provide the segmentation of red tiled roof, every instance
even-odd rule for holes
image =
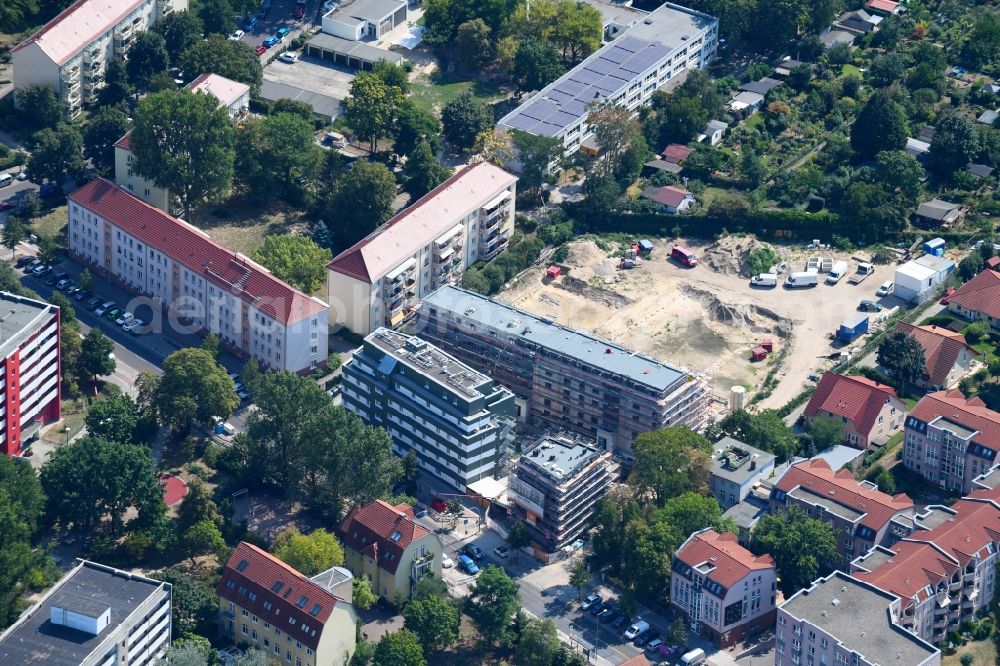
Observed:
[[[976,351],[970,347],[962,334],[951,331],[945,328],[932,325],[918,326],[900,321],[894,330],[903,332],[913,337],[920,345],[924,351],[926,370],[931,383],[944,386],[948,376],[963,350],[967,350],[976,356]]]
[[[680,144],[670,144],[663,150],[661,154],[667,162],[670,162],[679,164],[686,160],[695,149]]]
[[[895,555],[870,572],[859,571],[852,574],[857,578],[900,596],[904,600],[913,599],[922,600],[934,594],[934,590],[940,581],[950,579],[959,565],[947,555],[930,544],[904,540],[889,548]]]
[[[286,325],[326,311],[326,305],[291,287],[248,258],[224,248],[213,241],[202,231],[147,204],[106,179],[95,179],[72,193],[69,200],[93,212],[137,239],[173,258],[217,286],[238,296],[245,302]]]
[[[292,637],[313,649],[318,645],[324,626],[337,602],[342,600],[269,553],[249,543],[241,542],[230,557],[217,587],[217,593],[221,598],[249,611],[263,620],[273,622]],[[264,602],[270,602],[271,608],[265,607]],[[293,625],[290,618],[296,619]]]
[[[643,653],[641,653],[625,661],[621,662],[619,666],[652,666],[648,660]]]
[[[895,12],[899,5],[899,3],[892,0],[869,0],[866,4],[867,7],[889,13]]]
[[[949,299],[950,304],[959,305],[968,310],[996,318],[1000,317],[1000,274],[992,270],[983,270],[956,291]]]
[[[864,514],[860,524],[877,531],[884,527],[896,514],[913,509],[913,503],[904,493],[892,496],[862,484],[856,480],[850,471],[845,470],[835,473],[825,460],[817,458],[794,464],[780,479],[776,488],[787,493],[795,488],[800,487]]]
[[[980,398],[975,397],[967,399],[961,391],[956,389],[948,391],[940,391],[926,395],[918,403],[910,415],[927,423],[938,417],[942,417],[979,432],[973,439],[978,443],[1000,451],[1000,413],[988,409]]]
[[[812,418],[820,411],[849,419],[858,433],[866,435],[870,433],[876,422],[878,416],[887,400],[896,397],[895,389],[861,376],[848,376],[827,372],[823,376],[812,395],[804,412],[807,417]]]
[[[659,203],[672,208],[678,208],[688,196],[692,196],[692,193],[683,188],[674,186],[663,186],[650,193],[649,198]]]
[[[1000,257],[994,256],[986,260],[986,267],[996,271],[1000,265]]]
[[[403,552],[410,543],[431,534],[428,530],[414,521],[414,515],[411,507],[404,503],[395,507],[382,500],[377,500],[365,506],[352,509],[342,522],[338,531],[346,547],[358,552],[364,553],[376,559],[379,567],[395,575]]]
[[[985,549],[993,542],[1000,542],[1000,506],[993,501],[974,495],[961,499],[949,508],[956,512],[954,517],[927,531],[914,533],[909,539],[935,544],[943,551],[956,559],[963,568],[975,554]]]
[[[131,152],[131,136],[132,132],[130,130],[114,144],[114,147],[123,149]]]
[[[774,561],[770,555],[755,556],[737,542],[737,537],[730,533],[720,534],[714,530],[709,529],[693,533],[675,554],[681,561],[692,567],[708,562],[715,566],[707,577],[727,588],[732,587],[752,571],[774,568]]]

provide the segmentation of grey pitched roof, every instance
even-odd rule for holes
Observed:
[[[774,88],[782,85],[782,81],[768,77],[764,77],[759,80],[746,83],[741,85],[740,89],[746,91],[757,93],[765,95]]]

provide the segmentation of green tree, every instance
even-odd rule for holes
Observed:
[[[447,648],[458,639],[459,631],[460,614],[454,603],[443,597],[431,596],[420,600],[411,600],[405,607],[403,612],[404,620],[404,627],[416,636],[426,652],[434,652]]]
[[[0,624],[5,626],[16,620],[22,609],[22,595],[27,591],[29,578],[39,561],[39,556],[32,553],[31,542],[38,528],[45,507],[46,499],[35,471],[27,461],[3,455],[0,459],[0,560],[3,564],[0,568]]]
[[[926,365],[924,351],[918,342],[910,335],[902,331],[894,331],[885,336],[877,348],[877,363],[887,369],[891,375],[906,385],[912,385],[926,373]]]
[[[289,199],[298,189],[300,179],[314,180],[318,174],[323,156],[321,148],[316,145],[312,123],[297,115],[283,112],[245,121],[237,132],[236,171],[237,180],[248,196],[258,200],[265,200],[279,196]]]
[[[68,178],[75,178],[83,173],[85,166],[83,155],[83,143],[79,130],[72,125],[62,124],[53,129],[45,128],[33,136],[34,146],[28,162],[28,169],[36,181],[44,179],[59,186]]]
[[[421,141],[409,156],[403,171],[405,179],[403,189],[411,195],[411,201],[415,201],[445,181],[451,174],[451,170],[440,163],[432,152],[429,144],[425,141]]]
[[[819,414],[812,419],[810,430],[810,434],[817,451],[821,451],[825,450],[835,445],[842,443],[845,437],[843,428],[843,424],[840,419],[825,415]]]
[[[339,180],[327,206],[328,216],[327,223],[333,235],[343,243],[349,245],[364,237],[391,217],[396,193],[396,182],[391,172],[381,163],[358,160],[352,164],[350,168]]]
[[[55,265],[62,258],[63,250],[57,243],[54,237],[49,235],[41,235],[36,256],[43,264],[50,266]]]
[[[210,489],[200,479],[192,479],[188,484],[188,491],[178,509],[177,522],[179,530],[184,531],[199,523],[207,521],[221,528],[225,522],[216,503],[212,497]]]
[[[525,40],[518,45],[514,58],[513,76],[520,90],[525,91],[539,90],[555,80],[565,72],[559,52],[551,43],[531,40]]]
[[[564,64],[570,68],[600,47],[603,34],[603,22],[600,12],[592,6],[570,0],[536,0],[531,3],[530,12],[526,12],[523,5],[518,7],[518,13],[515,17],[515,22],[522,26],[522,31],[525,41],[532,40],[550,42],[560,51]]]
[[[37,0],[11,0],[0,5],[0,30],[9,33],[13,33],[17,32],[25,20],[30,18],[39,12],[39,4]]]
[[[17,216],[23,218],[28,224],[36,219],[41,215],[42,209],[42,201],[38,194],[34,191],[29,190],[24,192],[18,204],[17,212]]]
[[[326,265],[332,257],[330,250],[319,246],[307,236],[279,235],[266,236],[263,246],[253,252],[253,258],[264,266],[278,277],[306,293],[312,293],[326,281]]]
[[[724,436],[728,436],[776,455],[782,461],[787,459],[797,451],[797,439],[777,411],[769,409],[751,414],[742,409],[730,414],[707,430],[705,435],[711,440],[716,441]]]
[[[592,111],[587,118],[587,124],[593,132],[595,140],[602,152],[603,159],[599,162],[600,166],[596,170],[599,175],[608,176],[614,175],[618,169],[624,154],[632,144],[640,135],[640,129],[638,124],[627,109],[611,106],[605,106]]]
[[[499,567],[488,565],[483,569],[470,589],[470,593],[466,603],[466,612],[487,643],[491,644],[502,638],[506,631],[507,626],[521,602],[517,583],[512,579]]]
[[[371,589],[371,580],[366,576],[354,577],[352,581],[352,605],[361,610],[366,610],[378,601],[378,595]]]
[[[392,132],[394,139],[394,148],[396,153],[402,155],[410,155],[422,141],[428,142],[432,153],[437,154],[441,148],[439,137],[441,133],[441,123],[436,117],[424,111],[418,107],[409,99],[403,99],[397,107],[395,122]]]
[[[529,190],[540,190],[549,172],[550,165],[554,162],[558,162],[563,156],[564,148],[561,138],[538,136],[517,130],[513,130],[512,135],[512,144],[517,152],[518,159],[522,166],[521,175],[521,186]]]
[[[466,91],[446,104],[442,110],[442,122],[444,136],[457,147],[464,150],[472,148],[479,134],[491,128],[494,123],[493,113],[489,107],[474,98],[471,91]]]
[[[959,262],[957,272],[962,281],[968,281],[983,270],[985,266],[985,262],[981,254],[977,252],[972,253],[965,257]]]
[[[16,255],[16,248],[18,244],[24,240],[26,233],[19,216],[9,214],[7,220],[0,231],[0,241],[5,248],[11,250],[12,255]]]
[[[155,404],[161,421],[176,431],[185,431],[195,422],[207,423],[214,417],[227,419],[239,403],[234,384],[223,367],[219,365],[209,351],[197,348],[186,348],[169,355],[163,363],[163,372],[156,390]]]
[[[899,193],[909,207],[914,205],[920,193],[921,180],[924,176],[924,170],[921,164],[913,157],[904,151],[882,151],[875,155],[877,178],[890,189]]]
[[[112,174],[114,169],[114,144],[126,134],[130,127],[129,119],[124,111],[118,107],[101,107],[85,127],[83,139],[84,145],[84,154],[101,174],[106,175]]]
[[[696,531],[709,527],[717,528],[721,526],[722,520],[722,511],[715,497],[706,496],[697,492],[688,492],[668,499],[662,509],[658,509],[654,517],[655,522],[663,522],[678,531],[680,535],[689,535]]]
[[[517,666],[551,666],[556,657],[561,645],[558,636],[556,627],[552,619],[536,619],[532,618],[522,629],[516,650]]]
[[[506,539],[506,543],[513,552],[515,559],[519,559],[522,549],[531,545],[532,539],[531,533],[527,525],[519,519],[514,522],[509,531]]]
[[[372,152],[376,152],[378,139],[389,134],[396,111],[403,99],[403,92],[399,87],[386,84],[383,78],[373,72],[359,72],[350,85],[350,94],[344,102],[346,118],[351,127],[361,139],[368,141]]]
[[[130,47],[126,64],[126,73],[131,84],[137,89],[142,90],[153,75],[165,71],[169,65],[169,58],[164,37],[155,31],[143,31],[136,34],[134,44]]]
[[[866,158],[872,158],[882,151],[902,150],[905,146],[908,133],[905,111],[883,91],[876,91],[860,111],[851,128],[851,145],[855,152]]]
[[[887,469],[882,469],[876,478],[876,483],[880,491],[890,495],[894,495],[896,490],[895,480],[891,472]]]
[[[373,659],[374,666],[427,666],[422,647],[416,635],[404,628],[398,631],[385,633],[375,648]]]
[[[569,583],[578,590],[578,601],[582,599],[582,593],[584,586],[590,581],[590,572],[584,559],[578,559],[573,565],[570,571]]]
[[[50,85],[44,85],[21,89],[16,93],[17,105],[21,112],[21,116],[30,130],[37,131],[45,129],[54,129],[63,122],[65,117],[62,103],[58,98],[54,87]]]
[[[630,480],[641,495],[647,497],[657,505],[662,507],[668,499],[690,490],[698,491],[706,488],[710,461],[711,444],[707,439],[686,427],[663,429],[642,433],[633,440],[633,451],[635,462]]]
[[[432,574],[428,574],[416,583],[412,597],[415,601],[432,597],[437,597],[445,600],[449,597],[447,584],[440,578],[436,577]]]
[[[116,366],[116,360],[113,356],[114,343],[97,328],[93,328],[81,342],[81,351],[78,363],[78,367],[82,375],[91,382],[96,382],[98,377],[110,375],[114,373]]]
[[[302,535],[293,525],[279,533],[272,548],[274,555],[304,575],[310,577],[336,566],[342,566],[344,562],[344,550],[335,536],[320,527],[307,535]]]
[[[223,34],[209,34],[206,39],[197,43],[183,52],[180,59],[180,66],[185,73],[214,73],[250,86],[252,95],[258,94],[263,80],[262,69],[259,59],[251,48],[242,41],[231,41]]]
[[[139,437],[140,411],[138,405],[127,393],[116,393],[93,403],[87,413],[85,420],[88,433],[94,437],[126,444],[139,444]]]
[[[69,299],[62,292],[54,291],[48,299],[50,303],[60,309],[60,323],[64,326],[78,327],[78,324],[75,311]]]
[[[225,36],[235,28],[235,13],[230,0],[200,0],[197,7],[198,17],[202,23],[206,36],[210,38],[216,36]]]
[[[181,540],[183,548],[194,565],[196,556],[208,554],[220,554],[225,551],[226,545],[218,526],[213,522],[206,520],[193,525],[185,531]]]
[[[963,115],[951,113],[938,118],[935,133],[931,141],[929,156],[931,169],[940,176],[950,177],[957,171],[964,168],[981,150],[979,137],[971,121]]]
[[[961,54],[963,63],[977,70],[988,64],[993,63],[1000,54],[1000,20],[992,10],[991,11],[977,12],[978,16],[976,24],[964,45]]]
[[[763,517],[754,530],[751,540],[751,550],[757,554],[769,554],[774,558],[782,592],[787,596],[808,586],[837,560],[837,538],[832,526],[822,521],[811,518],[795,505],[788,510]]]
[[[204,28],[202,22],[195,13],[189,10],[173,11],[163,17],[158,18],[152,29],[163,37],[170,62],[179,62],[182,53],[201,41]]]
[[[133,509],[137,509],[137,517],[129,522],[129,527],[139,529],[152,524],[164,515],[163,492],[149,452],[145,447],[100,439],[88,436],[63,446],[53,451],[42,466],[40,476],[42,486],[47,496],[46,513],[50,520],[81,532],[94,532],[107,517],[112,534],[121,534],[126,513]]]
[[[458,26],[455,37],[454,46],[456,53],[463,63],[467,63],[478,69],[491,60],[492,52],[491,31],[488,25],[481,19],[477,18],[465,22]]]
[[[118,58],[113,58],[106,62],[104,80],[105,85],[98,90],[97,97],[98,106],[105,107],[119,106],[125,104],[129,99],[133,92],[129,83],[124,61]]]
[[[907,66],[907,62],[903,55],[893,52],[880,54],[874,57],[866,77],[872,85],[878,88],[886,88],[900,81]]]
[[[219,108],[217,100],[211,95],[198,94],[186,89],[148,94],[139,104],[135,112],[135,120],[131,143],[135,158],[135,168],[142,175],[179,196],[186,210],[190,210],[204,201],[221,197],[229,192],[232,182],[235,156],[233,127],[224,108]]]

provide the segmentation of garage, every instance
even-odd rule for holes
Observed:
[[[332,61],[337,64],[353,69],[362,70],[371,70],[379,60],[385,60],[393,64],[400,64],[406,59],[399,54],[363,43],[356,42],[327,34],[319,34],[312,38],[306,45],[307,55],[318,58]]]

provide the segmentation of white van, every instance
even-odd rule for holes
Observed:
[[[702,648],[696,648],[684,654],[679,661],[680,666],[698,666],[706,661],[706,654]]]
[[[631,640],[635,639],[639,634],[649,629],[649,623],[644,620],[640,619],[628,627],[624,634],[626,639]]]
[[[786,287],[791,288],[800,288],[817,286],[818,280],[818,276],[816,272],[809,271],[811,272],[795,272],[788,275],[785,282]]]
[[[756,275],[751,278],[750,285],[752,287],[756,287],[769,288],[777,286],[778,277],[776,274],[770,273],[761,273],[763,274]]]
[[[832,266],[826,279],[826,283],[833,285],[839,282],[842,277],[847,273],[848,267],[848,263],[845,261],[837,261]]]
[[[892,281],[886,281],[881,284],[876,293],[879,296],[886,296],[890,294],[894,289],[894,285]]]
[[[4,173],[0,174],[0,187],[8,186],[14,182],[13,176],[9,173]]]

